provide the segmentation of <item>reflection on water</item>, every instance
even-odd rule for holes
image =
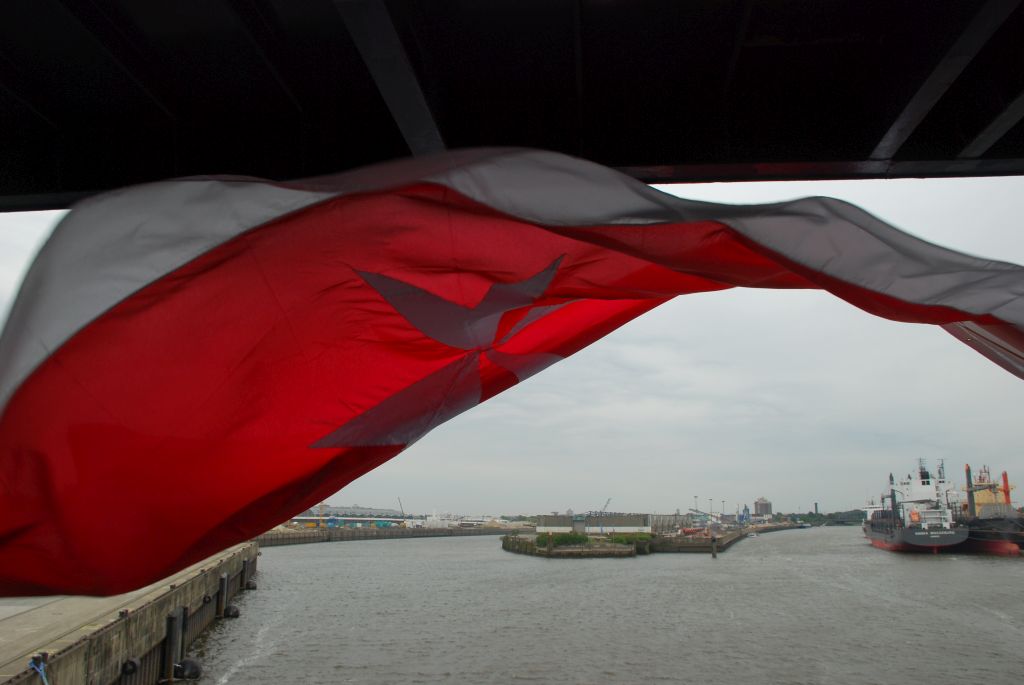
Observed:
[[[252,685],[288,683],[648,683],[891,683],[1019,682],[1024,631],[1024,560],[952,555],[899,555],[871,548],[856,528],[822,528],[773,533],[742,541],[715,560],[703,555],[664,554],[630,559],[550,560],[503,553],[498,537],[343,542],[268,548],[259,561],[258,590],[240,598],[241,619],[222,622],[197,644],[193,654],[205,665],[204,682]]]

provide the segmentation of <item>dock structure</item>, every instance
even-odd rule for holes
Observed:
[[[656,536],[651,542],[651,553],[710,553],[714,555],[729,548],[738,541],[744,539],[752,532],[762,534],[777,531],[794,529],[798,527],[793,524],[777,524],[730,531],[714,537]]]
[[[403,539],[412,538],[500,535],[508,534],[510,529],[485,527],[475,528],[403,528],[397,527],[375,528],[351,528],[339,527],[331,528],[321,528],[292,531],[271,531],[263,534],[254,539],[261,547],[265,547],[311,543],[360,540]]]
[[[797,528],[792,524],[777,524],[729,531],[715,536],[693,536],[655,535],[649,539],[638,540],[631,544],[616,544],[604,541],[600,538],[592,539],[591,544],[572,545],[560,547],[538,545],[532,536],[507,535],[502,538],[502,549],[514,553],[551,558],[582,558],[627,557],[658,553],[693,553],[710,554],[713,558],[753,532],[758,534]]]
[[[0,598],[0,685],[83,683],[102,685],[147,685],[175,681],[175,664],[180,665],[188,648],[215,619],[238,611],[227,603],[239,592],[255,585],[252,579],[257,567],[258,546],[251,541],[225,550],[159,582],[133,592],[109,597],[44,597]]]
[[[502,538],[502,549],[513,553],[550,558],[624,558],[637,556],[637,546],[630,544],[615,544],[609,543],[594,545],[579,545],[548,547],[536,544],[532,536],[520,537],[516,535],[507,535]]]
[[[714,555],[721,551],[725,551],[739,540],[747,536],[745,531],[733,531],[714,537],[675,537],[659,536],[652,540],[651,549],[653,553],[710,553]]]

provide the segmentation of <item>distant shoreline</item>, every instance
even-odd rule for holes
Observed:
[[[474,528],[404,528],[395,526],[383,528],[366,527],[362,528],[351,528],[341,527],[291,531],[271,531],[260,535],[253,539],[261,547],[267,547],[326,542],[338,542],[356,540],[371,540],[497,535],[510,534],[513,529],[484,527]]]

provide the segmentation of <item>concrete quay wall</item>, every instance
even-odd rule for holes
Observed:
[[[651,553],[712,553],[712,544],[710,538],[696,538],[657,536],[651,542]],[[717,538],[717,551],[724,551],[740,540],[746,538],[748,533],[755,532],[761,534],[782,530],[793,529],[797,526],[780,524],[729,532]]]
[[[651,549],[652,553],[712,553],[712,542],[710,538],[695,538],[658,536],[651,541]],[[741,538],[746,536],[746,533],[734,532],[717,537],[717,551],[724,551]]]
[[[502,548],[506,551],[522,554],[554,558],[581,558],[635,556],[639,554],[664,553],[699,553],[710,554],[724,551],[740,540],[746,538],[749,532],[763,533],[794,528],[790,525],[776,525],[738,531],[733,531],[717,537],[715,550],[710,538],[696,538],[661,536],[654,536],[650,541],[641,541],[634,545],[614,545],[608,544],[591,546],[546,548],[537,546],[532,537],[520,537],[516,535],[507,535],[502,538]]]
[[[564,546],[548,548],[543,546],[538,547],[532,538],[528,538],[511,535],[507,535],[502,538],[502,549],[514,553],[550,558],[610,558],[633,557],[637,555],[637,548],[633,545],[611,544],[588,546]]]
[[[377,528],[323,528],[290,532],[267,532],[254,539],[261,547],[267,547],[284,545],[359,540],[399,539],[412,538],[468,536],[495,535],[509,534],[509,529],[493,528],[401,528],[397,527]]]
[[[159,682],[173,682],[173,664],[180,662],[189,646],[223,611],[228,602],[248,584],[257,568],[258,545],[250,541],[210,558],[173,578],[166,579],[167,583],[138,598],[138,604],[117,610],[110,615],[77,629],[73,629],[44,646],[28,645],[24,663],[34,654],[46,653],[45,672],[48,685],[154,685]],[[0,682],[4,685],[41,685],[45,682],[35,670],[27,669]]]

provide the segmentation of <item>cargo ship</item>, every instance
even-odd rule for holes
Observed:
[[[968,539],[964,546],[966,551],[1013,556],[1020,555],[1024,545],[1024,517],[1012,506],[1010,494],[1012,489],[1006,471],[1002,472],[1001,484],[992,479],[988,466],[981,466],[976,478],[972,478],[971,468],[969,464],[965,466],[967,502],[963,506],[961,521],[969,530]]]
[[[938,553],[956,548],[968,539],[968,527],[957,522],[955,514],[955,502],[951,501],[951,488],[945,476],[944,467],[941,461],[936,473],[930,472],[922,458],[915,472],[898,481],[890,473],[888,492],[882,495],[881,504],[867,507],[867,516],[863,525],[864,534],[873,546],[892,551]]]

